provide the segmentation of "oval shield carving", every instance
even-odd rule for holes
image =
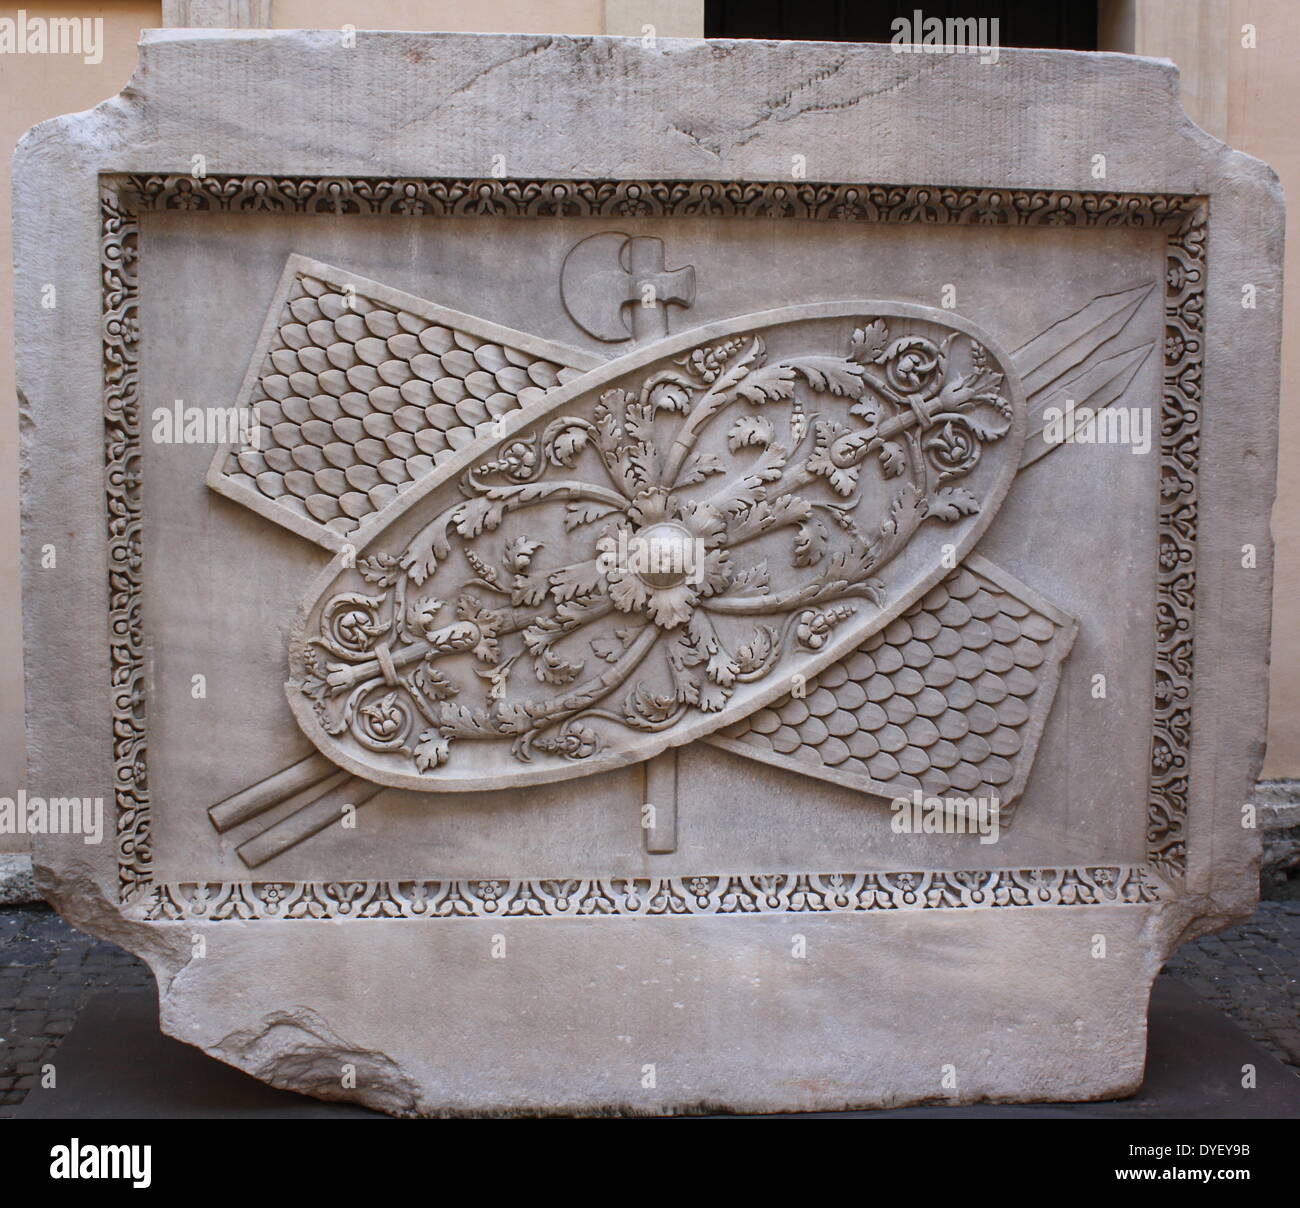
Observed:
[[[949,312],[891,302],[851,302],[769,311],[694,330],[609,362],[500,422],[410,489],[359,536],[354,565],[331,564],[303,605],[291,643],[288,699],[303,730],[331,761],[374,782],[428,792],[490,789],[577,777],[642,760],[725,727],[793,689],[860,645],[950,572],[989,525],[1019,466],[1026,424],[1024,395],[1006,355],[976,327]]]

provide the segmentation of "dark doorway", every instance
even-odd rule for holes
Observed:
[[[705,7],[705,37],[872,42],[889,42],[893,34],[892,24],[897,17],[913,18],[918,9],[925,18],[997,18],[999,46],[1097,50],[1098,0],[706,0]]]

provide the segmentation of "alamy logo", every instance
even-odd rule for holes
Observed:
[[[625,529],[619,529],[617,537],[604,536],[597,540],[597,567],[603,575],[616,570],[636,576],[651,588],[669,588],[684,584],[697,587],[703,581],[708,551],[705,543],[680,524],[669,522],[650,524],[633,535]]]
[[[999,18],[926,17],[921,9],[916,9],[911,17],[898,17],[891,22],[891,43],[894,53],[978,54],[983,64],[997,63],[999,54]]]
[[[261,424],[255,407],[213,407],[185,406],[184,401],[178,398],[171,408],[159,407],[152,412],[151,440],[156,444],[221,444],[238,445],[255,450],[261,447]]]
[[[95,845],[102,841],[104,830],[104,799],[100,797],[52,797],[28,796],[25,789],[20,789],[16,798],[0,797],[0,834],[81,834],[84,844]]]
[[[1072,400],[1067,400],[1064,408],[1048,407],[1043,410],[1043,440],[1050,445],[1069,444],[1128,444],[1134,454],[1148,454],[1152,447],[1152,423],[1149,407],[1112,406],[1097,410],[1086,406],[1080,407]]]
[[[51,1150],[50,1177],[54,1179],[103,1179],[130,1180],[133,1187],[141,1189],[151,1186],[151,1145],[117,1145],[83,1144],[75,1137],[66,1145],[54,1145]]]
[[[81,55],[85,63],[92,65],[100,63],[103,57],[103,17],[83,18],[74,17],[62,18],[28,17],[26,9],[19,9],[14,17],[0,17],[0,54],[58,54]]]
[[[1001,806],[999,799],[970,796],[926,797],[916,788],[911,796],[894,798],[890,806],[892,812],[891,829],[895,834],[978,834],[980,844],[995,844],[999,839]]]

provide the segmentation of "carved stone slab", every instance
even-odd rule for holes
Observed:
[[[892,54],[888,47],[363,33],[364,53],[320,32],[198,35],[150,32],[131,93],[30,133],[15,159],[19,379],[24,401],[25,608],[32,794],[103,796],[113,840],[37,836],[40,884],[67,918],[150,959],[168,1031],[274,1084],[404,1114],[788,1109],[1125,1095],[1141,1081],[1150,980],[1179,941],[1241,918],[1254,904],[1255,837],[1240,815],[1263,741],[1282,206],[1267,168],[1209,139],[1182,114],[1171,66],[1124,57],[1005,51],[996,64]],[[1070,99],[1031,130],[1022,115],[1047,91]],[[322,70],[338,85],[327,111],[317,105]],[[60,282],[56,311],[24,304]]]

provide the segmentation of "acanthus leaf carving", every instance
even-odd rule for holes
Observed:
[[[843,349],[830,352],[812,318],[775,314],[766,324],[618,375],[618,383],[556,404],[477,456],[458,473],[458,498],[435,490],[411,514],[426,517],[403,544],[371,552],[312,606],[308,635],[292,653],[290,695],[308,698],[323,737],[346,742],[359,769],[435,788],[455,767],[463,743],[506,741],[516,763],[582,764],[612,751],[642,753],[635,735],[664,734],[691,720],[705,733],[752,704],[752,687],[774,675],[804,673],[849,628],[861,636],[912,589],[891,568],[928,523],[951,527],[981,515],[981,492],[997,503],[1018,452],[1013,446],[973,488],[947,485],[972,473],[1012,430],[1019,396],[1002,391],[1007,372],[991,365],[984,340],[933,312],[905,308],[899,314],[865,315]],[[436,629],[426,599],[455,599],[456,622]],[[307,651],[315,645],[336,657],[321,677]],[[383,593],[364,597],[353,586],[358,575]],[[960,427],[960,457],[943,444]],[[793,347],[781,356],[768,352],[771,338]]]

